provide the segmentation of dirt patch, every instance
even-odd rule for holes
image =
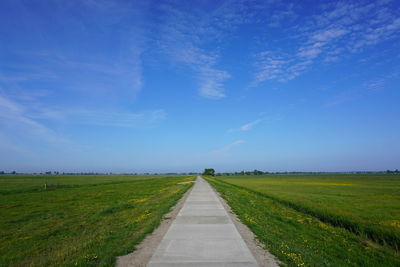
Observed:
[[[235,213],[233,213],[230,207],[215,189],[213,188],[220,200],[222,204],[227,211],[230,217],[244,241],[247,245],[260,267],[278,267],[281,263],[277,258],[265,249],[263,245],[257,240],[251,230],[238,219]]]
[[[177,184],[184,184],[193,183],[196,181],[187,181],[185,182],[181,182]]]
[[[159,227],[150,234],[138,245],[136,247],[135,251],[131,253],[117,258],[116,267],[145,267],[150,260],[165,234],[183,206],[184,203],[187,198],[193,187],[187,191],[184,195],[172,209],[170,212],[164,215],[164,218]]]
[[[381,250],[382,250],[382,247],[376,243],[370,240],[364,240],[363,243],[374,249]]]

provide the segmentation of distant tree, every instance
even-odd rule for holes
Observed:
[[[400,171],[397,169],[393,172],[397,174],[400,173]]]
[[[13,171],[10,173],[15,175],[16,173],[16,171]]]
[[[254,175],[261,175],[265,173],[263,171],[255,170],[254,171]]]
[[[210,176],[214,176],[215,174],[215,170],[212,168],[206,168],[203,173],[203,175]]]
[[[0,171],[0,175],[2,175],[6,173],[4,171]]]
[[[47,175],[51,175],[51,171],[46,171],[45,174]]]

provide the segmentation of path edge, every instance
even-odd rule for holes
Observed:
[[[223,206],[226,210],[230,218],[244,241],[260,267],[277,267],[283,264],[275,256],[268,251],[262,243],[258,240],[253,232],[244,224],[240,220],[227,203],[226,201],[216,189],[203,177],[203,178],[211,187],[217,195]]]
[[[117,257],[116,263],[115,267],[145,267],[148,263],[168,230],[181,209],[194,186],[192,185],[185,193],[177,203],[173,206],[169,212],[164,215],[162,220],[157,228],[151,233],[146,236],[139,244],[135,246],[135,250],[129,254]],[[193,185],[195,182],[193,180]]]

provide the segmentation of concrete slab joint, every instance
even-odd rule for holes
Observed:
[[[208,183],[202,177],[198,177],[195,184],[178,215],[173,222],[147,265],[148,267],[183,266],[258,266],[257,262],[245,243],[216,194]]]

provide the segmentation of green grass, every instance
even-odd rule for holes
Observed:
[[[116,256],[129,253],[148,233],[153,231],[159,224],[163,216],[181,197],[192,184],[177,184],[194,179],[191,177],[135,176],[110,175],[100,176],[51,176],[12,175],[0,177],[0,266],[113,266]],[[48,189],[44,191],[44,183],[48,183]]]
[[[400,261],[397,243],[399,231],[399,215],[400,202],[399,195],[400,177],[392,175],[269,175],[260,177],[249,176],[208,178],[212,185],[219,191],[242,221],[254,232],[259,240],[275,255],[290,266],[400,266]]]

